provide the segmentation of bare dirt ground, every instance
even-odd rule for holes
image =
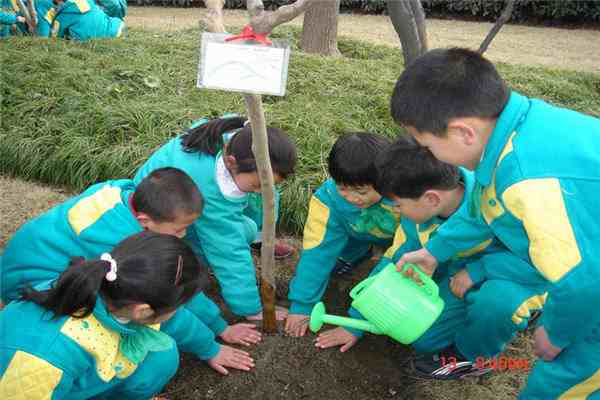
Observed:
[[[572,29],[510,25],[504,26],[492,43],[485,55],[493,61],[527,65],[536,65],[584,71],[600,72],[600,30]],[[128,27],[163,30],[175,30],[196,27],[206,9],[199,8],[130,7],[126,21]],[[490,23],[432,19],[426,19],[427,31],[430,48],[459,46],[473,48],[478,47],[494,24]],[[400,43],[388,16],[360,15],[341,14],[338,21],[340,35],[376,43],[400,47]],[[229,26],[242,26],[247,23],[246,11],[237,10],[226,10],[224,14],[225,24]],[[303,18],[298,18],[288,23],[297,26],[301,26]]]

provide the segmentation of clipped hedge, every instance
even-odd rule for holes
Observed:
[[[539,21],[588,22],[600,22],[600,1],[594,0],[581,1],[547,0],[516,0],[511,20],[514,22]],[[425,11],[427,15],[474,16],[489,20],[497,20],[505,5],[505,1],[475,0],[421,0]],[[341,0],[340,7],[342,12],[360,12],[372,14],[379,14],[386,13],[386,0]],[[203,0],[129,0],[130,4],[143,5],[153,5],[187,7],[204,5]],[[273,9],[294,2],[289,0],[262,0],[266,9]],[[231,9],[238,9],[246,7],[244,0],[225,0],[225,7]]]
[[[0,71],[0,174],[9,174],[81,190],[92,183],[108,179],[131,176],[138,166],[159,146],[195,119],[205,116],[216,117],[227,111],[245,113],[242,95],[212,90],[199,90],[195,86],[198,57],[198,30],[171,32],[145,32],[131,29],[126,40],[102,40],[85,43],[18,37],[0,41],[2,64]],[[400,132],[389,116],[389,97],[402,68],[402,54],[395,48],[340,38],[339,48],[345,58],[330,58],[305,54],[297,50],[299,28],[280,27],[272,34],[276,37],[288,37],[293,44],[286,97],[263,96],[267,122],[287,130],[299,148],[299,163],[296,174],[283,185],[281,222],[289,233],[300,233],[305,219],[309,197],[313,191],[326,177],[326,157],[332,144],[341,133],[348,131],[370,131],[394,137]],[[595,115],[600,116],[600,74],[499,64],[499,69],[511,86],[522,93]]]

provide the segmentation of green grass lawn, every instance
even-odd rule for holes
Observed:
[[[209,90],[200,90],[195,87],[198,59],[199,31],[193,30],[165,33],[132,30],[125,39],[81,44],[63,41],[17,38],[0,41],[2,99],[0,128],[0,173],[64,185],[79,191],[94,182],[111,178],[130,176],[152,151],[195,119],[204,116],[215,117],[226,111],[245,113],[242,95]],[[299,147],[300,158],[297,173],[283,188],[281,221],[290,233],[299,233],[304,221],[310,192],[326,177],[326,156],[336,137],[346,131],[372,131],[393,137],[401,132],[389,117],[388,102],[392,88],[403,67],[401,52],[394,48],[341,38],[339,46],[345,58],[333,59],[293,52],[290,63],[287,95],[282,98],[267,95],[263,98],[268,123],[286,129]],[[525,94],[594,115],[600,116],[600,74],[507,65],[499,65],[500,71],[513,88]],[[273,36],[290,38],[296,51],[299,31],[295,28],[280,28]]]

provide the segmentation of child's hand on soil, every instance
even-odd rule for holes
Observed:
[[[466,269],[463,269],[450,278],[450,288],[453,294],[458,298],[463,299],[465,294],[469,289],[473,287],[474,284],[469,275]]]
[[[555,346],[550,340],[544,326],[540,326],[535,329],[534,335],[534,354],[539,357],[548,362],[552,361],[559,355],[562,350],[562,348]]]
[[[275,308],[276,318],[277,321],[281,321],[285,320],[288,314],[288,310],[285,308],[280,306],[276,306]],[[259,313],[251,316],[247,316],[246,319],[250,321],[262,321],[263,317],[263,313],[261,312]]]
[[[317,336],[316,342],[315,346],[323,349],[337,346],[341,346],[340,351],[345,352],[351,348],[360,339],[342,327],[337,328],[325,331]]]
[[[241,344],[246,346],[250,346],[251,344],[255,344],[261,341],[261,333],[257,331],[257,327],[253,324],[249,323],[237,323],[239,324],[230,325],[219,335],[226,343],[235,344]]]
[[[254,365],[254,361],[247,352],[225,345],[221,345],[219,353],[214,357],[207,361],[210,367],[216,371],[224,375],[228,375],[229,371],[225,367],[235,368],[240,370],[249,371]]]
[[[289,314],[286,320],[285,327],[285,331],[289,336],[297,337],[304,336],[307,330],[309,317],[307,315],[299,314]]]

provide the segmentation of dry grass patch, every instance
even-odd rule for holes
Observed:
[[[0,249],[3,248],[10,237],[17,229],[21,225],[28,220],[44,212],[53,206],[63,201],[68,197],[67,192],[57,188],[51,188],[47,186],[24,181],[3,176],[0,176],[0,193],[2,193],[2,201],[0,201]]]
[[[536,65],[585,71],[600,72],[600,31],[585,29],[570,29],[513,25],[505,25],[485,54],[493,61],[524,65]],[[131,27],[155,30],[165,30],[170,31],[197,27],[199,19],[206,13],[204,8],[130,7],[126,22]],[[493,23],[427,19],[427,26],[429,44],[431,48],[458,46],[477,48],[491,28]],[[399,47],[400,43],[388,16],[342,14],[339,18],[339,34],[354,39],[364,40],[373,43]],[[224,19],[227,26],[241,26],[247,23],[246,12],[241,10],[225,10]],[[287,24],[301,27],[302,17]]]

